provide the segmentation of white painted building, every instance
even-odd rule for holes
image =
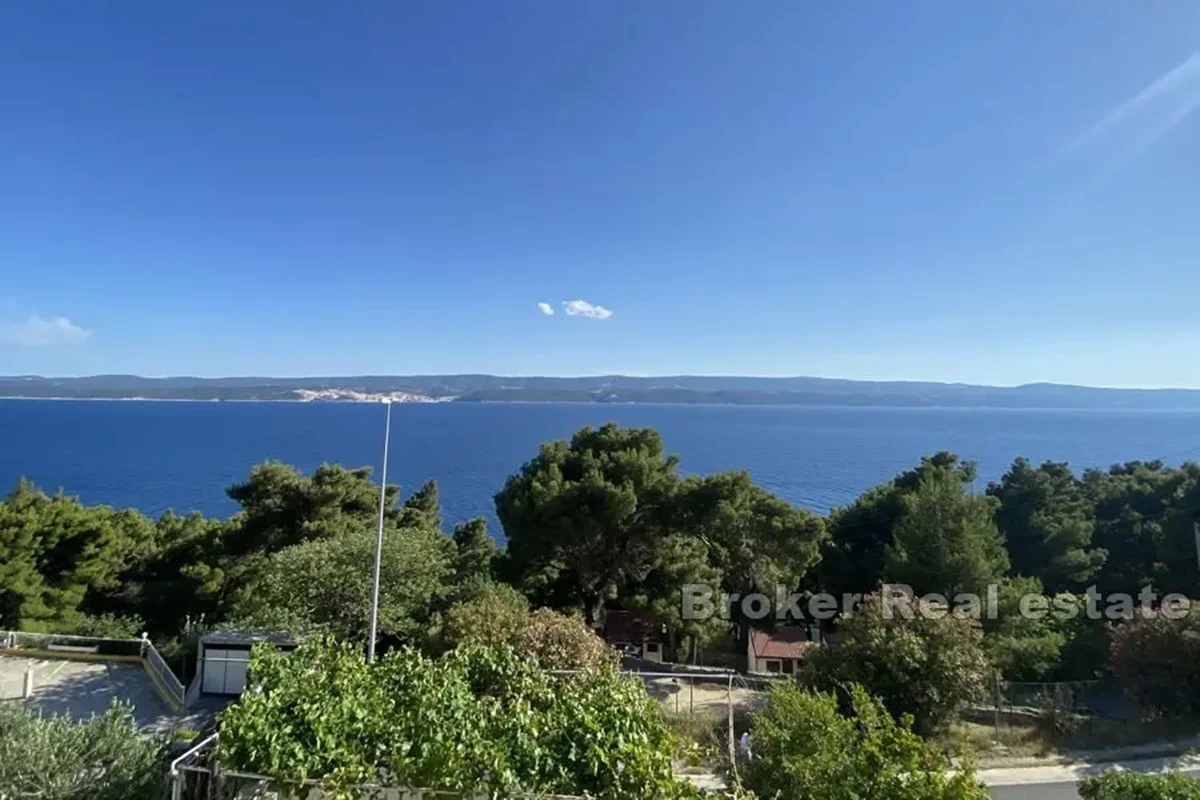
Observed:
[[[771,632],[750,629],[748,637],[747,652],[747,671],[751,673],[793,675],[798,672],[808,650],[819,645],[820,635],[817,626],[784,628]]]

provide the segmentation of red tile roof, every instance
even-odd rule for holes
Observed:
[[[797,628],[782,628],[774,632],[768,632],[756,630],[750,630],[750,644],[756,658],[802,659],[808,650],[818,645],[808,640],[808,635],[805,630]]]

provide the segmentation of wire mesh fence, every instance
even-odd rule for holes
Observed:
[[[1039,746],[1053,748],[1085,742],[1090,738],[1087,733],[1122,729],[1142,718],[1141,710],[1130,700],[1119,682],[1113,679],[1069,682],[1015,682],[994,680],[986,702],[969,710],[964,716],[964,722],[975,725],[982,739],[985,728],[992,743],[1011,748]]]
[[[719,789],[737,781],[741,766],[749,756],[748,735],[750,714],[765,703],[769,688],[778,682],[792,680],[791,676],[757,677],[721,669],[693,672],[681,671],[695,667],[682,667],[680,672],[627,672],[643,680],[648,696],[658,701],[668,723],[676,734],[678,750],[675,755],[677,773],[704,788]]]

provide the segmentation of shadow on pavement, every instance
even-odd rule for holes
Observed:
[[[104,713],[114,700],[132,705],[135,719],[139,726],[146,727],[154,726],[165,717],[174,717],[172,711],[160,697],[150,679],[140,667],[135,665],[86,663],[77,665],[71,664],[71,668],[57,674],[50,683],[37,687],[28,704],[30,708],[44,713],[65,714],[77,720]]]

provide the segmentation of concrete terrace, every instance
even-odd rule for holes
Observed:
[[[166,733],[181,727],[199,729],[226,703],[197,703],[184,714],[177,714],[163,698],[150,677],[139,664],[44,657],[22,657],[5,654],[0,656],[0,701],[22,699],[26,671],[32,666],[34,673],[34,693],[26,702],[29,708],[48,714],[66,714],[75,719],[84,719],[105,711],[114,700],[132,705],[135,721],[143,730]]]

